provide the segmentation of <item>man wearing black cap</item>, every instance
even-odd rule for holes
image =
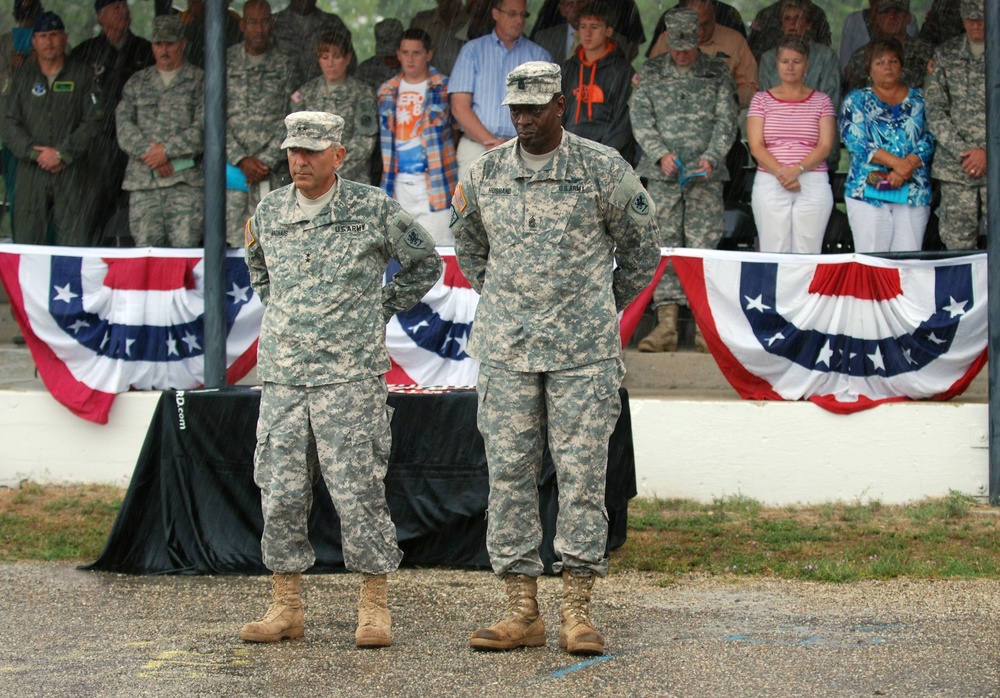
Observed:
[[[25,64],[3,88],[3,139],[19,162],[14,206],[17,225],[13,238],[17,243],[85,246],[90,242],[93,213],[93,199],[89,191],[87,156],[101,127],[102,111],[93,83],[93,71],[84,65],[65,58],[67,37],[62,19],[53,12],[45,12],[36,17],[32,42],[38,63]]]
[[[95,229],[102,230],[116,210],[127,208],[128,195],[121,189],[128,158],[118,146],[115,121],[115,109],[120,99],[124,85],[133,74],[155,63],[150,42],[130,32],[131,16],[126,0],[95,0],[94,5],[101,31],[99,35],[83,42],[72,51],[72,58],[90,66],[94,72],[94,79],[104,113],[103,127],[93,149],[92,168],[94,181],[99,183],[100,190],[93,192],[97,202]]]

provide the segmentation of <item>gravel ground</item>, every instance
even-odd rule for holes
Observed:
[[[350,575],[307,576],[303,584],[306,595],[306,638],[273,645],[248,645],[237,640],[240,625],[264,612],[269,581],[262,577],[136,577],[79,571],[63,563],[0,564],[0,583],[6,591],[0,602],[0,694],[23,696],[327,695],[348,696],[568,695],[659,696],[1000,696],[1000,581],[929,582],[904,580],[834,585],[766,579],[691,577],[663,587],[655,574],[618,574],[596,584],[593,617],[609,639],[608,655],[591,659],[571,657],[557,649],[559,579],[542,578],[539,597],[548,623],[548,647],[504,653],[475,653],[467,647],[468,636],[478,625],[492,622],[500,606],[500,585],[489,572],[404,569],[389,584],[396,645],[385,650],[359,650],[352,646],[357,577]]]

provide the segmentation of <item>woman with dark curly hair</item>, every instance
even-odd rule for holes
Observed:
[[[871,87],[853,91],[845,98],[840,117],[840,129],[843,142],[850,155],[850,164],[845,191],[847,213],[854,236],[856,252],[920,250],[930,212],[931,187],[928,167],[935,148],[934,137],[926,128],[924,100],[920,89],[909,87],[901,81],[904,53],[902,45],[894,38],[872,40],[866,51],[867,70],[871,79]]]

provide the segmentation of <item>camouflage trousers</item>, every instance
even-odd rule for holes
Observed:
[[[160,247],[191,248],[201,246],[204,229],[204,196],[201,188],[182,183],[162,188],[130,191],[129,200],[129,222],[131,235],[137,247]]]
[[[979,220],[986,221],[987,191],[986,186],[970,187],[959,183],[941,182],[941,195],[940,206],[937,212],[939,219],[939,235],[948,250],[968,250],[977,248],[979,233]]]
[[[478,425],[484,440],[489,472],[487,547],[494,572],[501,577],[511,572],[538,577],[544,569],[538,552],[543,536],[539,509],[538,484],[546,436],[557,475],[559,510],[554,546],[557,559],[554,569],[586,570],[603,577],[607,572],[606,552],[608,525],[605,497],[609,440],[622,407],[618,391],[624,371],[621,359],[613,358],[570,369],[538,373],[516,372],[485,364],[481,365],[478,386]]]
[[[264,383],[261,400],[255,457],[255,483],[260,487],[264,525],[261,546],[264,564],[275,573],[303,572],[315,563],[315,554],[308,537],[308,519],[312,504],[312,489],[315,478],[323,476],[341,522],[342,547],[346,568],[376,575],[396,571],[402,557],[386,501],[384,484],[391,441],[390,425],[391,411],[386,404],[387,390],[383,376],[351,382],[311,387]]]
[[[656,206],[656,213],[661,247],[686,247],[708,249],[715,249],[722,238],[724,225],[723,182],[713,180],[705,182],[689,182],[682,190],[676,181],[671,182],[649,179],[647,190]],[[653,295],[652,307],[668,304],[687,305],[687,300],[672,265],[668,265]]]

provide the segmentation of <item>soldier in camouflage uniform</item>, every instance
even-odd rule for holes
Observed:
[[[103,113],[93,82],[93,71],[85,64],[65,58],[66,35],[61,17],[47,11],[36,17],[32,43],[37,60],[24,63],[3,86],[2,104],[4,108],[2,136],[4,142],[18,160],[16,179],[18,183],[14,199],[14,241],[23,244],[52,244],[82,246],[90,244],[95,199],[89,195],[90,181],[88,164],[89,152],[100,131]]]
[[[906,30],[910,15],[910,0],[879,0],[873,31],[873,39],[891,37],[897,39],[903,46],[905,52],[901,82],[910,87],[920,88],[924,85],[927,65],[935,49],[934,45],[922,38],[909,36]],[[844,69],[845,95],[851,91],[871,86],[866,53],[869,43],[854,52]]]
[[[344,146],[347,150],[347,158],[338,171],[338,177],[371,184],[370,161],[379,137],[376,95],[370,86],[348,75],[347,70],[354,56],[350,32],[324,34],[317,45],[316,58],[324,74],[306,83],[291,96],[291,111],[324,111],[341,116],[345,120],[344,137]]]
[[[203,177],[199,159],[203,151],[203,70],[184,62],[183,51],[186,43],[179,18],[175,15],[154,17],[152,41],[156,65],[136,73],[126,83],[115,115],[119,145],[129,158],[122,189],[129,191],[129,223],[132,236],[138,246],[196,247],[200,245],[204,222]]]
[[[273,35],[274,46],[282,53],[291,57],[295,65],[296,71],[303,81],[307,81],[321,74],[315,59],[319,37],[327,33],[351,33],[339,15],[318,10],[316,0],[290,0],[288,7],[275,14],[275,25]]]
[[[928,67],[924,93],[928,129],[934,134],[937,146],[930,174],[941,182],[941,199],[938,211],[941,239],[949,249],[976,249],[978,240],[980,220],[986,221],[986,126],[984,17],[982,0],[962,0],[961,9],[965,35],[951,39],[940,45]]]
[[[589,602],[595,576],[607,574],[605,493],[608,443],[621,407],[618,391],[623,373],[618,314],[648,283],[659,260],[653,204],[632,170],[616,151],[561,129],[564,101],[558,64],[528,61],[508,74],[506,100],[518,137],[482,155],[458,185],[452,201],[452,226],[459,265],[474,289],[481,295],[467,352],[480,360],[478,425],[484,439],[490,478],[487,544],[494,572],[505,581],[508,598],[507,615],[493,626],[476,630],[469,643],[475,649],[499,650],[545,645],[545,630],[536,599],[536,579],[543,569],[538,550],[542,539],[537,486],[546,434],[559,481],[559,519],[554,545],[564,583],[560,645],[570,653],[601,654],[605,640],[589,620]]]
[[[271,188],[287,183],[287,163],[280,144],[284,136],[283,118],[288,112],[288,99],[298,84],[293,63],[268,45],[273,24],[270,4],[265,0],[249,0],[244,6],[240,24],[245,42],[228,50],[227,58],[227,161],[240,169],[245,177],[249,191],[227,190],[226,240],[229,247],[240,247],[243,242],[243,233],[247,219],[252,216],[258,202]]]
[[[401,558],[383,487],[391,441],[384,373],[390,366],[385,346],[385,323],[395,313],[412,308],[439,277],[442,263],[427,232],[380,189],[350,181],[335,175],[346,154],[340,142],[345,121],[338,116],[320,112],[300,112],[285,118],[288,135],[284,143],[294,184],[269,193],[245,228],[246,254],[252,285],[265,307],[258,350],[258,373],[263,382],[255,458],[255,481],[261,489],[264,528],[261,546],[264,563],[273,573],[273,603],[262,619],[245,625],[240,634],[244,641],[267,642],[303,636],[304,624],[300,594],[300,576],[316,560],[307,529],[314,477],[322,474],[341,521],[342,546],[346,568],[363,573],[355,639],[359,648],[391,645],[391,624],[387,603],[387,573],[395,571]],[[402,265],[391,283],[382,286],[382,275],[390,258]]]
[[[716,248],[723,233],[723,183],[729,179],[724,159],[736,135],[738,110],[735,85],[728,66],[719,59],[700,53],[698,46],[698,14],[690,8],[677,8],[667,12],[664,17],[670,52],[647,61],[639,72],[630,101],[631,121],[636,140],[644,153],[636,171],[648,179],[647,187],[657,207],[661,246],[668,247]],[[657,327],[639,343],[639,351],[676,351],[679,307],[688,303],[673,268],[668,267],[654,293],[653,306],[657,315]],[[700,329],[695,337],[699,350],[706,350]],[[680,179],[682,175],[691,179],[685,182]]]

